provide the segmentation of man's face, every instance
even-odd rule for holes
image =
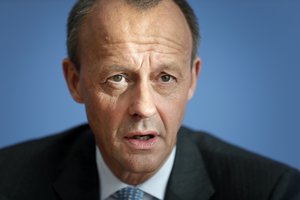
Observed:
[[[163,1],[158,6],[142,11],[118,1],[100,1],[88,15],[81,27],[79,36],[80,62],[80,72],[76,72],[72,63],[68,60],[64,61],[65,74],[71,93],[76,101],[85,104],[88,121],[96,139],[97,144],[105,161],[114,174],[124,182],[136,184],[155,173],[164,162],[172,150],[176,142],[176,136],[183,118],[187,101],[192,97],[195,87],[200,66],[200,61],[196,59],[191,69],[191,57],[192,43],[191,34],[183,15],[178,7],[171,1]],[[140,181],[131,177],[143,177]]]

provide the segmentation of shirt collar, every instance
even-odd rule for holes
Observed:
[[[143,191],[158,199],[162,199],[164,198],[168,180],[174,163],[175,156],[176,150],[176,146],[175,146],[166,161],[156,174],[143,183],[136,186]],[[96,145],[96,160],[99,177],[100,182],[101,200],[105,199],[119,190],[130,185],[126,184],[121,181],[116,177],[114,175],[110,170],[104,161],[98,147]]]

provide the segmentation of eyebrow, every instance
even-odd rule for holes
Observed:
[[[108,75],[113,72],[122,71],[130,71],[127,67],[116,65],[101,65],[103,66],[98,66],[102,68],[99,72],[100,73],[96,76],[102,77],[102,78],[107,76]]]
[[[180,77],[184,77],[182,68],[178,65],[179,64],[174,62],[170,62],[168,63],[159,65],[157,69],[158,70],[162,71],[165,70],[176,72],[177,72]]]
[[[128,71],[129,70],[128,67],[126,67],[119,65],[105,65],[104,67],[104,71],[107,71],[105,72],[110,71],[125,71],[123,70]]]
[[[179,77],[184,77],[184,74],[182,69],[180,65],[177,63],[173,61],[169,61],[171,62],[167,62],[159,64],[153,70],[153,72],[158,71],[168,71],[172,72],[177,73]],[[135,68],[130,67],[130,65],[120,65],[116,64],[108,65],[110,64],[105,65],[101,66],[102,68],[100,75],[100,76],[109,74],[109,73],[113,72],[117,72],[119,71],[131,73],[137,71],[133,69]]]

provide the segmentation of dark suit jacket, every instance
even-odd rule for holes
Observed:
[[[219,199],[232,200],[260,200],[264,199],[281,200],[300,200],[300,176],[297,170],[248,152],[223,142],[205,133],[195,132],[182,127],[178,134],[177,151],[175,161],[168,184],[165,199],[170,200],[215,200]],[[99,185],[95,159],[95,142],[90,129],[86,124],[63,133],[53,136],[20,144],[0,150],[0,200],[94,200],[99,200]]]

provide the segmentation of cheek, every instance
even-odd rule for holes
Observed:
[[[122,121],[122,114],[125,113],[119,109],[123,108],[118,104],[116,100],[112,98],[108,95],[103,93],[99,93],[90,96],[89,101],[86,101],[86,111],[89,124],[95,136],[96,142],[101,149],[102,152],[106,154],[110,154],[114,149],[118,149],[120,145],[119,135],[118,134],[118,130]]]
[[[174,142],[174,139],[176,139],[177,132],[179,128],[180,127],[184,116],[186,104],[187,104],[187,100],[185,94],[180,94],[172,96],[172,98],[167,98],[163,97],[158,99],[159,104],[158,102],[157,109],[158,107],[158,112],[166,130],[167,135],[168,134],[167,138],[171,139],[172,141],[170,142]]]
[[[185,112],[186,105],[188,101],[187,92],[188,94],[188,88],[186,87],[181,87],[183,86],[176,88],[176,91],[173,91],[171,95],[167,96],[158,96],[157,101],[160,112],[161,115],[168,119],[172,119],[173,123],[177,123],[181,121]]]
[[[90,93],[89,98],[86,98],[85,104],[88,120],[91,126],[96,129],[97,132],[110,132],[110,134],[114,133],[117,128],[119,121],[121,121],[121,111],[122,107],[121,105],[117,103],[117,99],[110,96],[104,93],[99,92]]]

